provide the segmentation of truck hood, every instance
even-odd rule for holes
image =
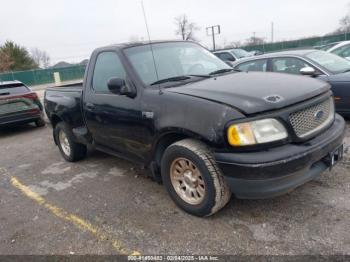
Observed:
[[[167,89],[167,91],[175,93],[197,97],[231,106],[246,114],[250,114],[282,108],[303,101],[321,94],[328,91],[331,87],[326,82],[302,76],[297,76],[275,73],[248,72],[250,73],[234,73],[211,78],[177,87]]]

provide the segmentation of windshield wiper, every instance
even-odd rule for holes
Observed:
[[[172,82],[187,80],[191,78],[190,76],[174,76],[176,77],[171,77],[159,80],[152,83],[149,85],[163,84],[161,83]]]
[[[187,76],[196,77],[209,78],[212,76],[208,75],[204,74],[205,75],[197,74],[192,74]]]
[[[342,72],[343,73],[350,72],[350,69],[348,69]]]
[[[214,71],[208,74],[211,75],[212,75],[224,73],[234,71],[238,71],[235,69],[231,68],[227,68],[225,69],[221,69]]]
[[[199,75],[193,74],[191,75],[186,75],[171,77],[159,80],[152,83],[149,85],[163,84],[161,83],[171,82],[182,81],[187,80],[193,77],[197,77],[208,78],[211,76],[209,75]]]

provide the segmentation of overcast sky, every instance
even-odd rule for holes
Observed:
[[[30,49],[36,47],[48,52],[53,62],[62,61],[77,62],[88,57],[94,48],[108,44],[128,41],[133,38],[147,39],[141,6],[141,0],[0,0],[1,7],[0,24],[0,44],[7,40],[12,40]],[[200,27],[200,31],[196,32],[197,39],[206,46],[211,47],[211,38],[206,36],[205,27],[212,25],[221,24],[222,34],[217,37],[217,42],[221,44],[236,41],[243,41],[251,36],[255,32],[258,37],[264,37],[270,41],[272,20],[275,27],[275,40],[292,39],[313,35],[323,35],[336,29],[339,23],[339,19],[347,13],[349,0],[242,0],[144,0],[145,7],[152,39],[176,39],[174,17],[184,13]]]

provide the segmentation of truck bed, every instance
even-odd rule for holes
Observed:
[[[46,91],[51,91],[68,92],[77,92],[77,91],[81,92],[83,88],[83,84],[82,82],[80,83],[70,84],[58,86],[52,87],[47,88]]]
[[[75,128],[80,127],[84,125],[83,121],[83,117],[81,107],[81,101],[83,86],[84,85],[81,83],[76,84],[71,84],[48,88],[45,90],[44,103],[45,107],[45,111],[47,115],[51,122],[55,122],[55,119],[59,119],[63,121],[71,126],[71,128]]]

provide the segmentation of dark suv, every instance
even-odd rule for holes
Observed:
[[[36,93],[22,83],[18,81],[8,81],[6,82],[0,82],[0,126],[6,126],[11,124],[26,123],[34,122],[38,127],[46,125],[43,116],[43,107]]]

